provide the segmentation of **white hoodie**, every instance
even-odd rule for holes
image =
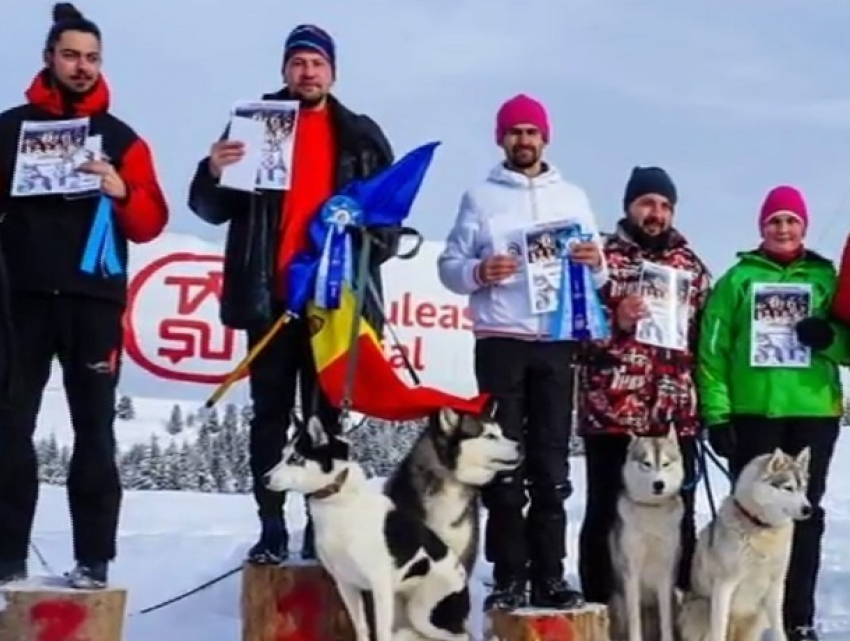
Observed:
[[[511,170],[500,164],[491,171],[486,181],[463,194],[455,223],[447,238],[445,248],[437,260],[440,281],[450,290],[460,295],[468,295],[475,336],[504,336],[536,340],[549,340],[549,314],[532,314],[524,268],[507,280],[494,285],[482,285],[475,277],[476,269],[483,259],[494,254],[503,254],[516,253],[524,230],[539,224],[570,219],[580,223],[583,231],[591,233],[601,252],[602,246],[597,224],[586,193],[579,187],[564,180],[556,168],[550,165],[542,174],[532,178]],[[593,273],[593,283],[598,290],[608,280],[608,269],[603,257],[602,268]]]

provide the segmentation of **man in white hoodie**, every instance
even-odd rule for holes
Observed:
[[[485,556],[493,563],[495,587],[485,602],[485,608],[513,609],[530,604],[535,607],[570,608],[582,605],[583,595],[564,580],[566,517],[564,502],[573,492],[569,477],[568,447],[572,430],[573,369],[577,343],[553,338],[550,330],[554,292],[540,264],[552,260],[552,236],[545,231],[572,222],[592,239],[572,245],[570,261],[591,267],[593,287],[600,288],[608,278],[597,223],[584,190],[564,180],[556,169],[542,158],[551,134],[546,108],[528,96],[518,95],[501,106],[496,119],[496,141],[506,155],[484,181],[463,194],[457,218],[438,261],[440,279],[449,290],[469,297],[475,336],[475,367],[479,390],[491,393],[498,401],[498,419],[507,435],[524,443],[526,455],[524,471],[499,477],[483,491],[488,518],[485,534]],[[530,503],[527,518],[523,516],[524,507]]]

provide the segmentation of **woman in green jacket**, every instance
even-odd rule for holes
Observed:
[[[753,458],[778,448],[795,455],[808,446],[811,452],[808,497],[814,510],[811,518],[796,525],[794,539],[785,606],[785,620],[789,641],[817,640],[814,624],[814,600],[825,514],[821,506],[842,412],[842,393],[838,366],[850,363],[850,343],[846,332],[826,319],[836,287],[836,271],[832,262],[805,248],[803,242],[808,222],[807,208],[800,192],[787,185],[769,191],[758,220],[763,243],[756,250],[738,253],[739,261],[718,280],[709,296],[701,324],[697,378],[701,412],[712,447],[728,460],[734,476]]]

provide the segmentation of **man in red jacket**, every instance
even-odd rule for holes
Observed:
[[[37,461],[32,439],[37,417],[54,356],[60,360],[75,438],[67,483],[76,568],[67,576],[72,587],[105,587],[108,564],[116,555],[116,536],[122,489],[115,460],[115,395],[122,344],[122,318],[126,302],[128,242],[149,242],[159,235],[167,222],[168,210],[147,144],[126,124],[109,113],[109,91],[101,72],[101,33],[70,4],[56,4],[44,51],[44,66],[26,92],[27,102],[0,114],[0,242],[8,273],[9,297],[15,352],[14,386],[9,404],[0,408],[0,584],[26,576],[27,553],[38,493]],[[99,178],[90,192],[72,195],[61,193],[61,186],[79,178],[56,160],[74,149],[74,128],[60,121],[87,118],[89,138],[100,137],[100,156],[77,165],[80,171]],[[19,142],[43,163],[28,166],[29,175],[22,179]],[[53,132],[21,137],[21,131]],[[25,190],[40,188],[39,196]]]

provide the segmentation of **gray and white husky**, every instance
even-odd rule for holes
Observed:
[[[813,511],[807,497],[810,451],[806,447],[795,458],[780,450],[754,458],[741,472],[730,496],[725,498],[715,518],[700,532],[692,568],[691,592],[685,595],[680,609],[679,628],[683,641],[759,641],[766,630],[771,629],[775,640],[784,641],[783,612],[784,593],[795,521],[807,519]]]
[[[361,466],[349,459],[347,442],[326,431],[319,418],[313,417],[304,425],[298,426],[295,436],[283,451],[281,461],[264,476],[264,483],[274,492],[295,491],[306,495],[314,525],[317,556],[322,565],[332,577],[354,627],[357,641],[371,641],[365,602],[370,602],[373,609],[376,641],[424,638],[439,641],[469,641],[467,628],[470,605],[467,574],[456,555],[422,521],[399,509],[390,498],[368,483]]]
[[[449,408],[444,408],[430,416],[428,424],[415,444],[385,485],[385,492],[400,509],[404,509],[425,522],[449,547],[457,555],[467,572],[471,573],[477,559],[479,540],[480,488],[493,480],[497,473],[512,471],[522,463],[522,453],[519,443],[506,437],[495,419],[495,404],[491,404],[480,416],[457,412]]]
[[[675,641],[675,579],[680,558],[680,536],[684,507],[680,493],[685,477],[685,467],[675,430],[671,427],[667,435],[656,437],[632,436],[622,470],[623,487],[617,503],[617,516],[608,541],[613,565],[615,590],[610,604],[611,636],[615,641]]]

